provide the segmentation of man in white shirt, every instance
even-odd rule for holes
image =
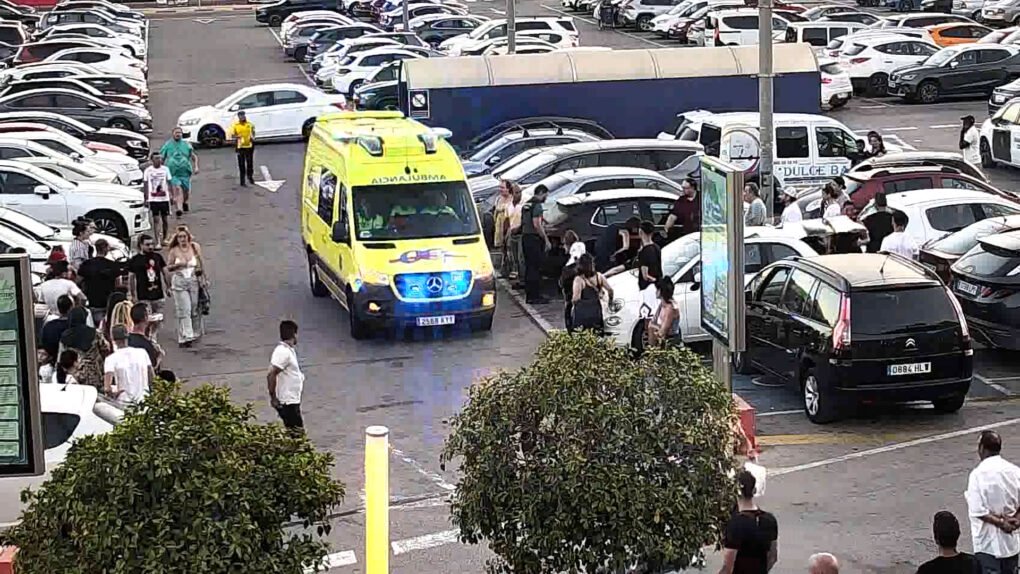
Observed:
[[[781,224],[801,222],[803,219],[803,215],[798,203],[795,192],[791,188],[787,188],[782,191],[781,198],[785,206],[781,216]]]
[[[58,300],[62,295],[67,295],[80,304],[85,305],[86,297],[80,288],[68,278],[69,274],[69,266],[67,260],[58,260],[50,263],[51,269],[51,278],[40,284],[35,290],[35,296],[38,301],[46,304],[49,310],[49,314],[55,316],[59,315]]]
[[[1020,468],[1000,457],[1001,439],[995,431],[984,431],[980,435],[978,453],[981,461],[969,476],[967,489],[965,493],[971,528],[973,550],[984,574],[1016,574],[1020,547],[1020,535],[1016,532],[1020,507]]]
[[[964,160],[975,166],[981,166],[981,160],[979,142],[979,131],[975,124],[975,119],[973,115],[968,115],[961,118],[962,124],[961,134],[959,143]]]
[[[151,211],[157,248],[160,248],[163,244],[165,234],[168,228],[168,218],[170,210],[170,188],[171,175],[169,170],[162,162],[162,156],[158,153],[153,153],[151,157],[151,165],[144,170],[143,177],[143,192],[145,200]]]
[[[122,403],[131,404],[136,404],[142,401],[149,392],[151,382],[154,377],[154,370],[148,353],[143,349],[129,346],[128,341],[129,334],[126,325],[114,325],[111,331],[116,350],[104,360],[104,388],[107,394]]]
[[[908,217],[902,212],[897,211],[893,215],[893,232],[883,238],[879,252],[894,253],[910,259],[917,259],[919,249],[916,243],[905,231],[906,226],[908,223]]]
[[[289,429],[303,429],[303,421],[300,409],[300,403],[303,390],[304,376],[300,369],[296,352],[298,325],[289,319],[280,322],[280,342],[273,351],[267,379],[271,405],[276,409],[285,426]]]

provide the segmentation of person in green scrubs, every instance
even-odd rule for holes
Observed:
[[[172,132],[172,137],[162,146],[160,153],[171,175],[171,184],[176,217],[180,218],[183,212],[189,211],[189,202],[191,187],[191,177],[199,172],[199,160],[191,145],[183,139],[183,133],[181,127],[175,127]]]

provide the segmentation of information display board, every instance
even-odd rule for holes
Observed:
[[[45,472],[35,350],[35,331],[30,269],[28,255],[0,255],[0,476],[22,476],[39,475]]]
[[[743,171],[736,167],[707,155],[702,157],[701,174],[701,324],[704,329],[732,352],[744,350],[743,199]]]

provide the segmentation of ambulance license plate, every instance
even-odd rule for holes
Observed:
[[[420,327],[451,325],[455,323],[455,315],[445,315],[443,316],[417,317],[417,325]]]
[[[903,375],[924,374],[931,372],[931,362],[925,362],[922,363],[891,365],[888,368],[888,374],[891,376]]]

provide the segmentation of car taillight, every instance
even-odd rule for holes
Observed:
[[[715,43],[718,47],[719,43],[720,33],[719,28],[715,28],[714,37]]]
[[[579,37],[571,34],[570,38],[571,46],[574,47],[578,47],[579,45]]]
[[[828,77],[822,77],[821,79],[821,83],[824,84],[829,84],[833,82],[832,78]]]
[[[849,62],[850,64],[854,64],[855,65],[864,63],[870,60],[871,59],[866,57],[864,58],[852,58]]]
[[[969,328],[967,324],[966,318],[956,297],[952,292],[949,287],[945,287],[945,291],[952,303],[957,317],[961,327],[961,333],[963,338],[966,342],[970,342]]]
[[[1012,295],[1016,291],[1009,289],[998,289],[996,290],[988,287],[984,287],[980,296],[993,299],[1000,299],[1008,297]]]
[[[832,335],[833,349],[836,351],[845,350],[849,350],[851,342],[851,329],[850,300],[848,296],[843,296],[841,300],[838,318],[834,327]]]

